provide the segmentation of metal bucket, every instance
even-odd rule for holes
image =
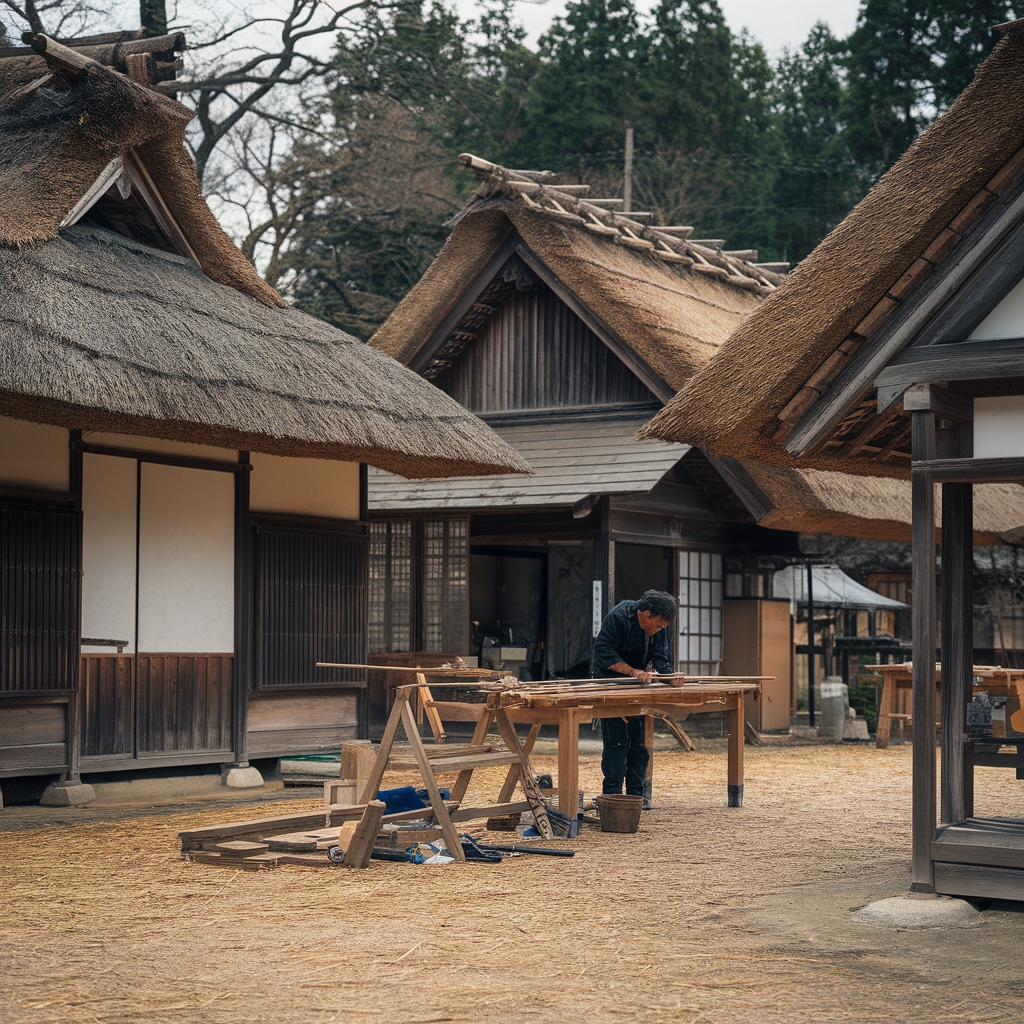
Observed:
[[[643,797],[617,794],[603,794],[595,798],[601,821],[602,832],[627,833],[635,833],[639,825],[643,801]]]

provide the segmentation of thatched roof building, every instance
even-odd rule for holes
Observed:
[[[433,380],[452,364],[515,285],[512,274],[494,276],[515,254],[618,355],[663,402],[704,364],[731,332],[783,279],[779,265],[756,264],[756,252],[724,252],[720,242],[691,240],[692,228],[662,228],[644,225],[644,215],[613,213],[612,201],[589,199],[590,186],[567,183],[551,172],[511,170],[465,153],[460,160],[477,175],[481,186],[457,217],[451,236],[426,273],[371,339],[371,344]]]
[[[874,475],[910,477],[910,422],[899,401],[902,391],[880,394],[875,387],[876,375],[902,347],[934,344],[936,289],[960,287],[956,278],[981,237],[1007,211],[1024,169],[1024,22],[1014,22],[951,110],[936,120],[847,217],[742,324],[704,370],[689,381],[643,432],[647,437],[694,443],[722,454],[781,465],[800,465]]]
[[[87,56],[36,36],[37,55],[0,59],[0,272],[6,285],[0,293],[0,414],[48,424],[176,439],[273,454],[365,462],[411,477],[524,472],[527,467],[511,449],[455,402],[386,355],[288,306],[261,278],[227,237],[203,199],[194,164],[183,145],[190,110]]]

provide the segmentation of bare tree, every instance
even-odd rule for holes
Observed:
[[[58,37],[66,37],[76,35],[104,16],[106,12],[85,0],[18,0],[0,0],[0,2],[22,21],[32,33],[45,33]]]

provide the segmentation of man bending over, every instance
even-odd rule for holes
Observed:
[[[594,647],[595,677],[623,676],[632,678],[639,684],[648,684],[656,674],[671,673],[668,628],[675,615],[675,599],[669,593],[649,589],[636,601],[625,600],[615,605],[605,617]],[[649,805],[649,794],[645,794],[645,777],[650,755],[644,743],[644,716],[626,718],[602,718],[603,747],[602,768],[604,777],[603,794],[621,794],[624,780],[627,794],[645,797],[645,805]]]

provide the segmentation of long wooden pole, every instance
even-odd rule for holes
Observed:
[[[384,671],[395,671],[427,674],[465,672],[470,673],[493,674],[491,670],[467,669],[454,669],[400,666],[372,665],[349,663],[325,663],[318,662],[315,667]],[[775,676],[753,676],[737,675],[697,676],[684,673],[663,673],[653,677],[652,682],[674,679],[683,679],[687,682],[707,682],[766,681],[775,680]],[[622,676],[610,677],[538,681],[537,683],[523,682],[524,689],[540,686],[589,686],[593,684],[615,684],[636,685],[627,681],[630,677]],[[473,677],[465,678],[465,683],[472,683]],[[430,686],[437,687],[438,683],[432,682]]]
[[[935,839],[936,817],[935,670],[936,567],[935,562],[935,504],[933,479],[926,470],[912,470],[912,587],[913,641],[912,696],[913,746],[912,799],[912,892],[934,892],[934,883],[931,844]],[[913,411],[912,416],[912,450],[914,463],[935,458],[935,415],[930,411]]]

